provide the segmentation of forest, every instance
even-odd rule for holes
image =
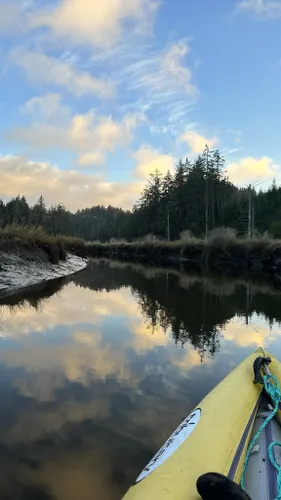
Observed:
[[[99,240],[105,242],[111,239],[132,241],[150,234],[162,239],[175,240],[183,233],[200,237],[208,237],[209,232],[218,227],[229,227],[234,229],[239,236],[255,236],[266,232],[277,238],[281,238],[281,189],[273,179],[270,187],[266,190],[256,190],[254,186],[239,187],[230,182],[227,176],[226,161],[220,150],[211,150],[206,146],[205,150],[194,159],[179,160],[173,173],[169,172],[164,175],[157,171],[151,174],[144,189],[131,211],[116,207],[96,205],[93,198],[93,206],[71,213],[61,203],[47,207],[42,193],[35,205],[30,206],[24,195],[19,195],[5,203],[0,199],[0,216],[1,228],[12,224],[23,225],[42,226],[48,233],[74,236],[89,241]]]

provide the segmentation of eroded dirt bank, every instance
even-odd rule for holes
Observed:
[[[47,253],[42,249],[37,248],[29,249],[20,248],[11,250],[0,250],[0,297],[6,296],[31,285],[47,281],[56,278],[72,274],[86,267],[87,263],[83,258],[70,254],[66,254],[66,260],[60,260],[58,264],[52,264]]]

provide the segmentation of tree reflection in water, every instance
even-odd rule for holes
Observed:
[[[263,314],[271,325],[273,321],[281,322],[281,314],[280,303],[281,293],[267,282],[255,282],[238,279],[191,274],[175,268],[159,268],[115,261],[101,260],[91,260],[87,274],[81,273],[72,279],[76,284],[95,290],[114,290],[124,287],[130,287],[133,295],[141,307],[151,333],[159,326],[165,331],[171,330],[175,343],[183,345],[188,341],[194,346],[203,361],[206,354],[212,356],[220,350],[221,329],[236,315],[245,317],[247,323],[254,313]]]

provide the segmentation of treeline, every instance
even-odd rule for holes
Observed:
[[[98,205],[71,213],[62,204],[54,205],[48,209],[42,195],[34,206],[29,206],[25,197],[18,196],[5,203],[0,199],[0,222],[2,227],[11,224],[42,226],[48,232],[55,235],[59,234],[75,236],[88,241],[98,240],[107,241],[111,238],[133,240],[151,234],[161,238],[173,240],[179,238],[182,232],[187,231],[198,237],[205,236],[214,228],[223,226],[235,228],[239,235],[253,235],[268,232],[276,237],[281,237],[281,187],[277,187],[274,181],[267,191],[257,191],[254,187],[246,186],[240,189],[228,180],[225,165],[225,159],[219,150],[211,150],[207,148],[191,162],[188,158],[179,161],[173,174],[169,172],[164,176],[157,171],[150,175],[149,181],[132,211],[127,211],[111,206],[106,207]]]
[[[98,240],[106,241],[112,238],[119,238],[124,237],[130,216],[130,212],[118,208],[112,207],[96,206],[82,210],[79,210],[74,214],[69,211],[61,204],[53,205],[48,209],[42,195],[34,206],[29,206],[25,196],[18,196],[5,203],[0,199],[0,227],[11,225],[30,226],[41,227],[51,234],[55,235],[68,235],[78,237],[88,241]]]
[[[158,171],[151,175],[149,181],[133,211],[132,218],[131,236],[135,238],[150,233],[172,240],[177,239],[183,231],[187,230],[197,237],[207,236],[212,229],[224,226],[236,229],[240,236],[247,234],[251,236],[267,231],[277,237],[281,237],[281,188],[276,186],[275,180],[267,191],[258,191],[250,185],[240,189],[228,180],[224,157],[219,150],[211,150],[207,147],[192,163],[189,159],[179,161],[176,167],[174,175],[169,172],[163,177]]]

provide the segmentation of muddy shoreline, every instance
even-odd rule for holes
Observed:
[[[70,275],[85,268],[87,264],[85,259],[75,255],[68,253],[65,259],[61,260],[56,264],[51,263],[48,253],[45,250],[38,248],[31,249],[21,248],[7,250],[0,250],[0,298],[7,296],[25,289],[30,286],[46,282],[52,279]]]

